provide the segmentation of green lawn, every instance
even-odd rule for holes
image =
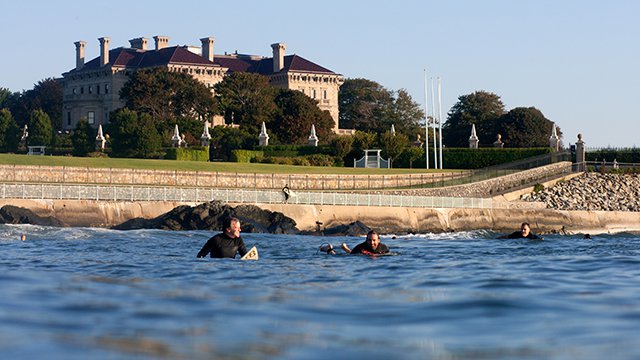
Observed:
[[[202,162],[167,160],[128,159],[116,158],[89,158],[65,156],[43,156],[8,154],[0,154],[0,165],[32,165],[55,166],[110,168],[123,168],[194,171],[257,173],[294,174],[341,174],[408,174],[439,172],[439,170],[411,169],[370,169],[346,167],[318,167],[244,163],[218,162]]]

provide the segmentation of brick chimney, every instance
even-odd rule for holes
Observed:
[[[100,66],[104,66],[109,63],[109,48],[110,38],[106,37],[102,37],[98,39],[100,43]]]
[[[138,49],[146,51],[147,49],[148,43],[148,39],[143,37],[138,37],[140,38],[136,38],[129,40],[132,49],[133,48]]]
[[[86,42],[82,41],[78,41],[74,43],[76,47],[76,70],[80,70],[84,67],[85,57],[85,48]]]
[[[276,43],[271,45],[271,46],[273,50],[273,71],[274,73],[279,72],[284,68],[284,60],[286,45],[283,43]]]
[[[169,37],[165,36],[154,36],[153,38],[155,41],[155,50],[160,50],[164,48],[168,47],[169,39]]]
[[[213,62],[214,58],[214,51],[213,53],[215,39],[212,37],[205,37],[207,38],[202,38],[200,39],[202,46],[202,57],[208,60],[209,61]]]

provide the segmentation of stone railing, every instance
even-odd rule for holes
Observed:
[[[362,190],[409,187],[448,181],[467,177],[472,173],[468,171],[457,171],[437,173],[412,174],[370,175],[275,174],[241,173],[153,170],[114,168],[97,168],[42,166],[1,165],[0,170],[0,179],[6,182],[25,183],[70,183],[93,184],[128,185],[178,186],[210,188],[241,188],[264,189],[279,189],[287,184],[291,189],[302,190]]]

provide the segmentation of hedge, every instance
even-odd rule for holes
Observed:
[[[166,149],[165,159],[175,160],[194,161],[209,161],[209,148],[207,147],[195,146],[190,148],[170,148]]]
[[[231,157],[230,161],[235,162],[240,162],[247,163],[254,162],[258,159],[262,159],[264,156],[264,152],[259,150],[247,150],[237,149],[231,151]]]
[[[477,149],[461,148],[446,148],[443,152],[443,163],[447,169],[477,169],[510,162],[553,152],[551,148],[546,147],[544,148],[481,148]]]
[[[586,151],[586,161],[599,161],[606,160],[607,162],[611,162],[615,159],[619,163],[640,163],[640,148],[632,148],[628,149],[622,149],[618,150],[614,149],[605,149],[593,151]]]

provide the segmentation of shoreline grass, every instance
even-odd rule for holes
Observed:
[[[377,175],[420,174],[463,171],[465,170],[448,170],[444,171],[431,169],[381,169],[342,167],[323,167],[249,163],[223,162],[208,162],[144,159],[112,158],[92,158],[65,156],[46,156],[11,154],[0,154],[0,165],[52,166],[100,168],[124,168],[129,169],[193,171],[210,172],[276,174],[326,174],[349,175]]]

